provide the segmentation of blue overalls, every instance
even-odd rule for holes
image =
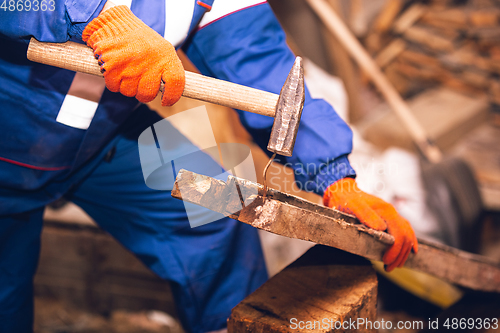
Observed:
[[[38,11],[12,12],[0,10],[0,130],[0,332],[30,332],[32,328],[32,281],[37,265],[43,209],[46,204],[64,196],[84,209],[95,221],[162,278],[170,281],[182,323],[188,332],[205,332],[223,328],[232,308],[265,281],[267,275],[256,229],[227,218],[195,228],[190,228],[182,202],[171,197],[169,191],[152,190],[145,185],[140,163],[137,139],[144,130],[162,118],[134,99],[104,90],[87,125],[70,126],[59,120],[76,73],[30,62],[26,58],[27,39],[31,36],[46,42],[63,42],[69,39],[78,40],[86,24],[99,13],[104,4],[100,0],[54,2],[54,11]],[[211,7],[215,10],[219,1],[193,1],[191,21],[187,26],[187,38],[177,43],[203,74],[273,92],[278,94],[295,57],[285,44],[285,36],[267,3],[244,0],[220,0],[221,6],[242,2],[241,6],[200,26],[200,20]],[[346,156],[351,152],[352,132],[325,101],[312,99],[308,92],[293,157],[280,159],[295,170],[296,179],[304,189],[322,194],[328,185],[341,178],[354,175]],[[159,33],[164,34],[168,25],[165,21],[169,1],[134,1],[130,4],[132,11]],[[259,146],[265,150],[274,119],[239,111],[241,121]],[[186,163],[190,171],[205,173],[207,169],[221,169],[208,155],[201,154]],[[202,218],[212,213],[200,207],[198,215]]]

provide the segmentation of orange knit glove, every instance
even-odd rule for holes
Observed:
[[[385,230],[394,237],[395,241],[393,245],[385,252],[383,259],[386,271],[391,272],[394,268],[403,266],[411,250],[417,253],[418,249],[417,239],[411,226],[407,220],[400,216],[392,205],[379,198],[361,191],[353,178],[344,178],[329,186],[324,195],[324,205],[356,216],[365,225],[373,229],[383,231]]]
[[[141,102],[145,103],[154,99],[159,91],[162,79],[165,84],[165,90],[162,99],[162,105],[169,106],[177,102],[183,92],[185,80],[183,67],[173,46],[166,40],[138,18],[125,6],[115,6],[102,13],[88,24],[83,33],[82,38],[94,50],[94,54],[98,60],[105,78],[106,86],[110,91],[119,92],[128,97],[135,97]]]

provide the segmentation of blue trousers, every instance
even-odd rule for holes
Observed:
[[[103,149],[101,153],[73,176],[61,183],[57,190],[87,212],[99,226],[114,237],[160,277],[170,282],[182,323],[187,332],[204,332],[224,328],[231,309],[266,280],[267,276],[258,234],[254,228],[227,218],[194,228],[190,227],[182,201],[172,198],[169,191],[152,190],[145,185],[139,158],[137,138],[140,133],[132,118],[131,125],[127,126]],[[40,206],[22,214],[0,217],[0,333],[17,333],[32,332],[33,304],[33,277],[35,273],[39,254],[42,217],[45,203],[41,199]],[[205,163],[215,163],[205,154],[202,164],[199,157],[191,163],[191,170],[196,172]],[[193,216],[211,214],[209,210],[199,207]],[[111,150],[116,151],[111,159],[107,153]],[[184,168],[189,168],[190,164],[184,161]],[[152,120],[160,120],[155,115]]]

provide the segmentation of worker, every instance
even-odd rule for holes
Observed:
[[[174,47],[181,48],[202,74],[276,93],[280,90],[295,58],[285,43],[285,35],[267,2],[251,0],[131,1],[127,6],[99,0],[81,1],[4,1],[0,9],[0,102],[2,106],[0,123],[0,332],[30,332],[32,328],[33,304],[33,278],[37,265],[44,207],[63,196],[83,208],[101,228],[107,231],[159,276],[170,281],[182,324],[188,332],[206,332],[223,330],[232,308],[268,278],[256,229],[227,218],[195,228],[190,228],[182,202],[171,198],[170,192],[152,190],[145,185],[140,163],[137,140],[142,131],[161,119],[144,104],[156,97],[163,79],[166,88],[162,98],[162,105],[172,105],[180,98],[184,85],[184,71]],[[323,195],[325,205],[356,215],[368,227],[389,232],[396,242],[386,250],[383,260],[389,271],[404,264],[411,250],[417,253],[417,242],[411,226],[391,206],[380,199],[360,191],[355,182],[355,173],[348,161],[352,143],[352,132],[324,100],[313,100],[307,91],[305,104],[293,156],[278,160],[294,167],[296,181],[306,190]],[[43,42],[64,42],[68,40],[84,42],[93,49],[105,78],[106,91],[97,89],[98,84],[82,85],[88,78],[70,71],[30,62],[26,58],[27,42],[32,36]],[[274,119],[239,111],[240,120],[258,145],[265,149]],[[192,172],[214,163],[206,154],[202,162],[192,162]],[[200,218],[207,211],[200,208]]]

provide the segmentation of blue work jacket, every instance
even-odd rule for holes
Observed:
[[[105,3],[99,0],[44,1],[45,7],[35,11],[33,0],[28,11],[26,1],[24,8],[0,8],[0,215],[32,209],[33,203],[11,205],[9,191],[25,191],[26,195],[33,195],[44,190],[50,183],[65,180],[98,154],[137,107],[139,101],[104,89],[96,102],[86,103],[95,106],[86,123],[79,122],[78,115],[65,114],[72,99],[68,97],[75,76],[75,72],[27,61],[26,54],[29,39],[33,37],[44,42],[81,41],[81,34],[86,25],[99,14]],[[130,0],[127,4],[138,17],[177,47],[181,47],[202,74],[276,93],[279,93],[295,57],[286,44],[285,35],[268,4],[264,1],[246,0],[187,0],[183,1],[163,0],[146,1]],[[329,104],[322,100],[312,99],[308,91],[293,156],[281,159],[281,163],[288,163],[295,171],[296,180],[304,189],[322,194],[328,185],[341,178],[356,175],[346,159],[352,148],[352,133]],[[240,119],[257,144],[265,150],[273,122],[272,118],[239,111]]]

